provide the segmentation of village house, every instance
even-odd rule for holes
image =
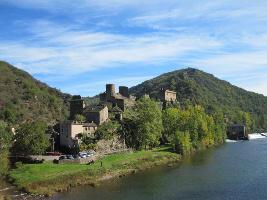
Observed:
[[[75,121],[69,120],[65,122],[60,124],[60,145],[63,146],[69,147],[71,148],[80,145],[82,141],[81,139],[82,139],[81,135],[84,133],[86,133],[88,137],[94,137],[94,133],[97,129],[98,126],[94,123],[79,123]]]
[[[93,133],[96,131],[97,127],[108,120],[108,107],[104,105],[98,106],[85,106],[84,100],[82,99],[80,95],[74,95],[71,101],[70,102],[70,116],[69,120],[64,122],[60,124],[60,145],[63,146],[72,147],[80,145],[82,141],[81,139],[81,135],[82,133],[86,133],[88,137],[93,137]],[[74,118],[76,114],[80,114],[84,116],[86,118],[85,123],[79,123],[74,120]]]

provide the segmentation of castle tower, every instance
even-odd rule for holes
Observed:
[[[70,102],[70,119],[74,119],[74,116],[77,114],[83,114],[83,110],[85,106],[84,100],[82,99],[80,95],[74,95],[71,101]]]
[[[106,84],[106,92],[107,98],[113,96],[115,96],[115,85],[113,84]]]
[[[119,86],[119,92],[122,96],[127,97],[129,97],[128,88],[129,87],[123,86]]]

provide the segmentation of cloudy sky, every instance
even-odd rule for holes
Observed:
[[[83,96],[93,96],[105,90],[105,84],[111,83],[130,87],[167,72],[189,67],[197,68],[249,91],[253,91],[267,96],[267,0],[261,0],[185,0],[75,0],[0,0],[0,59],[28,72],[37,79],[59,89],[63,92],[73,94],[79,94]]]

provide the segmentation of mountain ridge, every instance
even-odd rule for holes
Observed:
[[[53,125],[61,121],[66,119],[69,115],[69,101],[72,95],[63,93],[59,90],[55,88],[50,87],[45,83],[39,81],[33,77],[27,72],[19,69],[15,67],[4,61],[0,61],[0,119],[7,122],[11,124],[17,124],[22,123],[26,121],[40,119],[44,121],[49,125]]]
[[[130,93],[135,95],[148,94],[159,91],[161,88],[165,89],[172,90],[177,92],[177,100],[181,106],[192,105],[201,105],[209,115],[218,112],[222,112],[230,118],[230,122],[235,123],[234,118],[231,122],[231,119],[237,112],[242,111],[249,113],[255,121],[255,129],[266,129],[267,103],[267,99],[264,95],[253,92],[246,91],[245,89],[235,86],[224,80],[219,79],[212,74],[207,73],[198,69],[192,68],[187,68],[183,69],[165,73],[128,89]]]

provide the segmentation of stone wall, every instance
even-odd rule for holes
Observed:
[[[63,164],[68,164],[66,163],[71,164],[87,164],[92,160],[96,160],[95,156],[90,157],[82,158],[71,159],[55,160],[54,159],[54,163]]]
[[[100,140],[97,144],[97,146],[94,151],[96,152],[93,154],[99,155],[113,153],[113,152],[121,150],[126,149],[126,146],[124,138],[120,136],[115,136],[110,140]]]

